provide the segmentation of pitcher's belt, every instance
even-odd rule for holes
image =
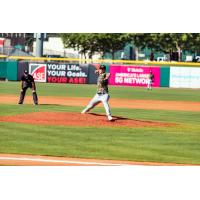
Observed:
[[[107,94],[106,92],[97,92],[98,95],[102,95]]]

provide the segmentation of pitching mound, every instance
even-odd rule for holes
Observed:
[[[30,113],[17,115],[13,116],[2,116],[0,117],[0,121],[5,122],[13,122],[29,124],[51,125],[75,126],[79,126],[100,127],[163,127],[174,126],[174,124],[165,123],[159,122],[146,121],[130,119],[125,118],[121,117],[113,117],[113,121],[108,121],[106,116],[92,113],[88,114],[71,113],[57,112],[33,112],[35,113]]]

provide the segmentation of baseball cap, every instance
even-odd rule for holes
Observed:
[[[104,69],[105,71],[106,67],[105,65],[104,65],[100,65],[99,69]]]
[[[24,74],[28,74],[28,70],[24,70]]]

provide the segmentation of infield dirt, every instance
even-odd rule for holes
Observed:
[[[0,121],[3,122],[12,122],[29,124],[46,125],[51,125],[76,126],[80,126],[101,127],[164,127],[173,126],[176,124],[149,121],[137,120],[114,116],[113,117],[113,121],[108,121],[106,116],[105,115],[95,114],[94,113],[86,114],[72,113],[66,112],[68,113],[60,112],[34,112],[32,113],[20,114],[12,116],[0,116]]]
[[[199,112],[200,110],[200,102],[177,101],[172,101],[150,100],[143,100],[123,99],[111,98],[109,102],[111,106],[111,108],[128,108],[158,110],[173,110],[186,111],[190,111]],[[39,104],[49,104],[56,105],[77,106],[86,106],[91,99],[92,98],[82,97],[63,97],[39,96]],[[19,97],[14,95],[0,95],[0,103],[3,104],[17,104],[18,100]],[[32,97],[28,95],[25,99],[25,104],[32,104],[33,102]],[[102,106],[101,103],[100,106]]]

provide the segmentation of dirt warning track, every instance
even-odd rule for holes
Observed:
[[[109,102],[112,108],[128,108],[156,110],[170,110],[189,111],[200,112],[200,102],[175,101],[171,101],[149,100],[144,100],[122,99],[112,98]],[[86,106],[91,99],[92,98],[82,97],[64,97],[44,96],[39,96],[39,104],[49,104],[56,105],[77,106]],[[18,100],[19,97],[14,95],[0,95],[0,103],[3,104],[17,104]],[[33,103],[32,98],[31,96],[27,96],[24,103],[27,104],[31,104]],[[102,106],[101,104],[98,106]]]

